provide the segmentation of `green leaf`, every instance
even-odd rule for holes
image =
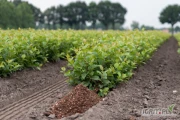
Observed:
[[[7,63],[12,63],[13,62],[13,58],[12,60],[8,60]]]
[[[22,57],[20,58],[25,59],[26,55],[24,54],[20,56]]]
[[[105,70],[104,69],[102,65],[99,66],[101,71]]]
[[[100,80],[99,76],[93,76],[92,79],[95,80]]]
[[[126,74],[122,74],[122,78],[124,79],[128,76]]]
[[[108,86],[111,82],[110,81],[106,79],[107,80],[104,80],[102,81],[104,86]]]
[[[81,79],[84,80],[86,78],[87,74],[88,73],[84,73],[81,75]]]
[[[41,70],[41,68],[39,67],[35,67],[39,70]]]
[[[91,84],[89,81],[84,82],[86,81],[82,82],[83,85],[87,87]]]
[[[103,80],[104,79],[107,79],[107,73],[105,72],[103,72],[101,76]]]
[[[114,65],[115,68],[118,68],[119,66],[118,62],[117,64],[116,62]]]
[[[63,71],[66,71],[66,68],[65,67],[61,67],[62,72]]]

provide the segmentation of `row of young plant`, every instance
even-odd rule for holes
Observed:
[[[79,47],[85,41],[89,40],[89,44],[90,43],[94,36],[98,37],[102,34],[97,34],[100,32],[90,31],[84,31],[62,30],[51,31],[45,30],[36,30],[30,29],[28,30],[0,30],[0,76],[6,76],[15,71],[25,68],[29,67],[36,68],[40,69],[43,63],[47,62],[48,61],[55,61],[59,59],[64,59],[66,58],[66,54],[73,56],[75,55],[74,49]]]
[[[106,95],[111,88],[115,87],[116,84],[122,81],[126,80],[132,76],[133,69],[143,62],[149,59],[154,50],[169,37],[169,34],[157,31],[129,31],[125,32],[113,31],[85,31],[63,30],[50,31],[48,30],[36,30],[31,29],[27,30],[0,30],[0,76],[6,76],[15,71],[20,70],[24,68],[31,67],[40,69],[41,66],[46,62],[51,61],[55,61],[59,59],[67,59],[71,68],[68,72],[63,67],[62,69],[69,78],[69,82],[72,84],[78,84],[82,83],[91,89],[95,89],[99,90],[99,95]]]
[[[178,34],[175,34],[175,37],[178,41],[178,45],[180,46],[180,33],[176,33]],[[177,52],[180,54],[180,48],[179,48]]]
[[[117,84],[121,82],[129,79],[133,74],[133,70],[139,65],[150,58],[152,54],[163,42],[169,38],[169,34],[158,31],[130,31],[126,32],[112,31],[107,31],[103,32],[99,32],[100,37],[95,35],[90,38],[92,42],[83,42],[82,46],[76,49],[75,52],[76,55],[74,56],[67,55],[68,64],[72,69],[66,71],[66,67],[61,70],[65,72],[65,75],[69,77],[69,82],[73,85],[79,84],[83,84],[89,88],[93,90],[98,90],[98,95],[102,96],[106,95],[110,89],[114,88]]]

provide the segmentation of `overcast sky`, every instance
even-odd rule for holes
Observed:
[[[122,4],[127,10],[128,11],[126,15],[126,21],[124,25],[122,26],[126,27],[130,27],[132,21],[138,21],[140,24],[141,25],[143,24],[153,26],[158,28],[161,27],[168,27],[170,26],[166,24],[162,25],[159,21],[158,17],[163,8],[170,4],[179,4],[180,6],[180,0],[109,0],[112,2],[118,2]],[[56,5],[54,6],[56,6],[60,4],[65,5],[73,1],[78,1],[76,0],[26,0],[24,1],[28,1],[38,7],[43,11],[49,7]],[[94,1],[98,3],[98,2],[102,0],[78,0],[80,1],[84,1],[87,3]],[[178,25],[180,25],[179,23]]]

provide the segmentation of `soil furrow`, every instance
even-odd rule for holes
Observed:
[[[46,64],[42,66],[41,70],[30,69],[26,69],[21,71],[18,71],[12,74],[11,75],[11,76],[4,78],[0,78],[0,108],[3,108],[8,105],[13,103],[14,102],[21,100],[21,99],[31,95],[32,94],[45,88],[61,80],[65,80],[66,79],[60,71],[60,68],[64,66],[66,66],[67,62],[61,60],[53,63],[46,63]]]
[[[8,111],[19,105],[24,103],[28,101],[30,100],[28,99],[32,99],[37,97],[38,95],[39,97],[40,92],[42,94],[43,93],[50,89],[52,89],[57,86],[60,85],[58,84],[62,82],[61,81],[57,82],[57,83],[46,88],[31,95],[18,101],[11,104],[1,109],[0,110],[0,117],[2,113],[3,115],[3,113]]]
[[[57,83],[46,88],[31,95],[25,98],[13,103],[14,104],[11,104],[1,109],[0,110],[0,116],[6,112],[9,111],[15,107],[16,107],[22,104],[26,103],[26,102],[38,97],[40,94],[47,93],[47,89],[49,91],[50,90],[54,90],[55,86],[57,89],[61,83],[62,85],[62,81],[61,81],[57,82]],[[64,82],[63,84],[65,84]]]
[[[43,96],[40,97],[42,98],[39,98],[30,102],[27,102],[27,104],[25,104],[22,106],[21,107],[21,108],[11,111],[11,114],[9,111],[8,114],[4,114],[4,117],[1,118],[4,120],[12,120],[16,118],[17,118],[22,115],[26,112],[27,112],[30,107],[34,107],[37,103],[45,99],[51,95],[53,95],[56,90],[57,92],[57,89],[54,89],[54,91],[48,92],[50,93]],[[61,87],[63,88],[63,85],[60,85],[62,86],[58,86]]]
[[[16,104],[10,109],[5,110],[1,113],[0,114],[0,119],[6,120],[6,119],[8,120],[12,118],[13,116],[13,118],[17,117],[15,115],[19,113],[19,115],[23,114],[22,111],[28,110],[29,107],[34,107],[32,106],[43,100],[51,95],[53,95],[56,90],[57,92],[57,89],[62,87],[63,89],[63,86],[68,85],[65,83],[63,84],[61,83],[57,84],[56,85],[56,86],[51,89],[45,89],[48,91],[44,93],[39,92],[41,93],[37,94],[37,97],[32,97],[34,98],[29,97],[26,101],[21,101],[24,103],[20,103]]]

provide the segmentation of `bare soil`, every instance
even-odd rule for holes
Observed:
[[[178,46],[177,42],[173,37],[163,44],[153,55],[151,60],[147,61],[146,64],[138,68],[135,72],[133,78],[128,81],[117,86],[117,88],[110,92],[107,97],[103,98],[105,99],[99,103],[91,108],[83,114],[78,114],[62,119],[65,120],[180,120],[180,57],[177,52]],[[144,108],[166,108],[172,104],[176,104],[173,112],[177,115],[174,117],[143,117],[141,114],[141,110]],[[177,92],[172,93],[175,89]]]
[[[81,114],[77,113],[71,116],[61,119],[64,120],[180,120],[180,56],[177,52],[178,46],[177,42],[173,37],[165,42],[154,54],[150,60],[146,62],[146,64],[141,66],[134,72],[134,76],[128,81],[120,84],[96,105],[91,108],[84,113]],[[34,70],[27,70],[15,73],[10,78],[6,78],[0,79],[0,120],[47,120],[56,119],[54,114],[47,117],[42,114],[50,109],[51,105],[60,99],[72,89],[65,81],[66,78],[61,74],[59,72],[61,66],[66,65],[66,62],[61,62],[55,64],[49,63],[40,71]],[[177,115],[174,117],[143,117],[141,114],[141,110],[144,108],[166,108],[171,104],[175,104],[174,113]]]
[[[60,73],[61,67],[66,65],[68,63],[65,61],[59,61],[55,63],[48,63],[44,65],[41,69],[42,70],[36,70],[28,69],[17,72],[16,72],[13,74],[8,78],[0,78],[0,108],[1,108],[11,103],[27,96],[39,90],[55,83],[60,80],[64,80],[65,82],[65,77]]]
[[[72,87],[67,84],[66,80],[67,78],[60,72],[61,68],[62,67],[67,65],[67,61],[60,60],[60,61],[52,63],[48,63],[43,66],[40,70],[27,69],[13,73],[9,78],[0,78],[0,120],[14,120],[14,119],[18,120],[22,119],[23,120],[27,120],[32,118],[36,118],[37,114],[33,110],[41,103],[43,104],[38,112],[42,111],[41,115],[46,109],[47,109],[51,106],[50,105],[69,92],[72,88]]]

